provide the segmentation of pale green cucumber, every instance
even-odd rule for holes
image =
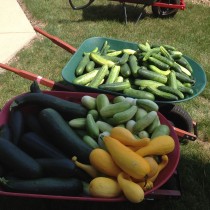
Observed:
[[[99,85],[99,87],[97,88],[111,91],[117,92],[124,91],[124,90],[129,88],[131,87],[130,82],[124,81],[126,82],[116,82],[107,84],[103,84]]]
[[[136,123],[133,128],[133,132],[136,134],[143,130],[144,130],[154,121],[157,116],[157,112],[156,111],[152,111],[150,112],[142,118],[137,121],[136,122]]]
[[[101,69],[100,70],[99,69],[97,73],[93,79],[88,86],[94,88],[98,88],[98,87],[102,82],[106,75],[108,71],[108,65],[103,65]]]
[[[113,104],[110,104],[106,106],[105,106],[100,110],[100,114],[101,116],[106,118],[113,117],[113,115],[119,112],[125,111],[126,110],[131,107],[131,104],[125,101],[117,103]]]
[[[148,132],[144,130],[142,132],[141,130],[138,134],[138,137],[141,139],[145,138],[149,138],[150,136]]]
[[[137,99],[136,101],[136,105],[140,108],[142,108],[146,110],[147,112],[154,111],[158,111],[159,107],[157,103],[153,101],[146,99]]]
[[[96,122],[97,119],[98,121],[99,115],[99,114],[97,110],[96,109],[92,109],[88,111],[88,114],[91,114]]]
[[[104,107],[110,104],[109,98],[108,98],[106,94],[99,94],[96,98],[96,107],[98,112],[100,113],[100,110]]]
[[[86,122],[86,118],[76,118],[71,120],[67,123],[73,128],[81,129],[85,128]]]
[[[86,121],[86,129],[89,135],[93,138],[98,138],[99,134],[99,129],[92,115],[91,114],[87,114]]]
[[[82,97],[81,100],[81,104],[85,107],[90,110],[91,109],[95,109],[96,107],[96,98],[91,96],[86,95]]]
[[[82,85],[86,85],[91,82],[98,72],[98,71],[99,70],[96,69],[92,70],[93,71],[87,73],[75,78],[73,81],[73,84]]]
[[[114,119],[117,123],[117,124],[121,124],[125,123],[133,118],[133,116],[136,114],[137,108],[138,110],[137,106],[131,106],[131,107],[124,111],[116,113],[113,117]]]
[[[149,113],[144,109],[142,108],[138,108],[138,109],[135,115],[135,120],[137,121],[142,118]]]
[[[116,66],[118,65],[114,66],[111,68],[111,69],[107,79],[105,83],[107,84],[111,83],[115,83],[114,82],[117,78],[119,76],[120,70],[120,66]]]
[[[165,135],[169,135],[170,134],[170,130],[168,126],[163,124],[162,124],[157,127],[155,129],[151,135],[151,140],[155,138],[156,137]]]
[[[149,125],[146,129],[149,134],[151,134],[156,128],[157,127],[160,125],[160,121],[158,115],[157,115],[153,122]]]
[[[145,99],[154,100],[155,98],[153,94],[147,91],[139,90],[137,90],[133,88],[128,88],[126,89],[122,92],[128,96],[133,97],[139,99],[142,99],[140,98]]]
[[[89,146],[94,149],[96,148],[100,148],[99,147],[98,143],[90,136],[86,135],[82,138],[85,143]]]
[[[96,123],[100,131],[101,132],[105,132],[106,131],[110,132],[113,127],[113,126],[109,124],[106,122],[98,120],[97,122],[96,120]]]
[[[97,53],[92,52],[91,54],[90,52],[90,58],[96,63],[102,65],[100,66],[107,65],[108,67],[112,67],[116,64],[112,61],[110,60],[108,60],[104,58],[100,55]]]
[[[112,102],[115,103],[121,102],[125,100],[125,97],[123,96],[118,96],[114,97],[114,98]]]

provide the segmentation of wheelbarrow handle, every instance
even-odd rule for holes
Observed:
[[[43,35],[49,39],[54,43],[61,47],[72,54],[74,54],[77,50],[77,49],[65,42],[57,37],[52,35],[41,29],[35,26],[34,29],[37,32]]]
[[[11,66],[0,63],[0,67],[4,69],[12,72],[22,77],[32,81],[38,81],[36,82],[52,89],[60,89],[68,91],[75,91],[75,88],[72,86],[66,86],[59,83],[57,83],[52,80],[50,80],[36,74],[28,72],[24,70],[22,70],[12,67]]]

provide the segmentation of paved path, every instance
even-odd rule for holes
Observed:
[[[19,4],[16,0],[0,0],[0,63],[6,63],[15,56],[18,51],[19,51],[31,41],[36,35],[36,34],[33,28]]]

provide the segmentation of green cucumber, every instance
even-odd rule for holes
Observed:
[[[91,72],[93,69],[94,71],[95,63],[94,61],[89,61],[86,66],[85,70],[87,71],[85,72]]]
[[[155,119],[157,117],[157,113],[156,111],[152,111],[148,113],[143,117],[137,121],[136,122],[136,123],[133,128],[133,133],[136,134],[148,127]]]
[[[184,86],[178,86],[178,90],[185,94],[193,95],[194,92],[192,88]]]
[[[113,127],[114,126],[112,126],[106,122],[98,120],[97,122],[96,120],[96,123],[101,133],[102,132],[106,132],[104,131],[110,132]]]
[[[172,71],[168,69],[166,70],[162,70],[156,66],[154,65],[150,65],[152,64],[148,65],[149,69],[154,72],[159,73],[159,74],[167,76],[167,75]]]
[[[149,57],[153,55],[154,54],[156,54],[160,52],[160,48],[158,46],[157,48],[153,48],[147,51],[144,56],[142,60],[145,61],[147,61]]]
[[[96,63],[102,66],[105,65],[107,65],[108,67],[112,67],[116,64],[112,61],[110,60],[108,60],[104,58],[100,55],[97,53],[91,52],[90,54],[90,58]]]
[[[115,56],[113,57],[121,55],[123,52],[122,50],[118,50],[111,52],[107,53],[107,56],[111,56],[109,57]]]
[[[182,56],[180,59],[176,60],[177,63],[186,68],[187,68],[192,74],[193,70],[190,64],[186,58]]]
[[[126,89],[131,87],[130,83],[126,81],[127,82],[116,82],[108,84],[105,84],[99,85],[99,89],[101,89],[117,92],[122,91]]]
[[[133,118],[136,113],[138,108],[136,107],[138,106],[131,106],[131,107],[124,111],[120,112],[117,113],[113,115],[114,120],[116,120],[117,124],[121,124],[125,123]]]
[[[134,84],[143,88],[147,87],[148,86],[158,87],[159,86],[165,86],[165,84],[155,81],[151,80],[141,79],[135,79],[134,82]]]
[[[138,108],[134,118],[135,118],[135,121],[137,121],[142,118],[146,115],[147,115],[148,112],[144,109],[142,108]]]
[[[179,59],[183,56],[182,52],[175,50],[169,50],[169,52],[172,58],[177,61]]]
[[[174,95],[175,95],[181,99],[184,99],[184,95],[178,88],[177,86],[177,89],[172,88],[174,87],[166,86],[159,86],[158,89],[162,91],[170,93]]]
[[[169,65],[153,57],[149,57],[148,60],[150,63],[163,70],[167,70],[171,67]]]
[[[139,43],[138,46],[140,50],[146,52],[151,49],[149,46],[141,43]]]
[[[195,82],[195,80],[190,78],[190,77],[183,73],[175,72],[176,76],[177,79],[184,83],[189,83],[194,84]]]
[[[112,102],[115,103],[121,102],[125,100],[125,97],[123,96],[118,96],[114,97],[114,98]]]
[[[173,46],[166,44],[164,44],[163,47],[167,50],[175,50],[177,49]]]
[[[100,112],[100,110],[104,107],[105,107],[110,104],[109,98],[108,98],[106,94],[99,94],[98,96],[97,94],[96,101],[96,107],[98,112]]]
[[[94,140],[91,136],[85,135],[83,138],[83,142],[84,142],[89,146],[94,149],[99,147],[99,146],[95,140],[95,138]]]
[[[175,71],[172,70],[168,76],[168,86],[174,88],[172,89],[177,89],[177,84]]]
[[[128,78],[131,74],[131,69],[129,65],[127,64],[129,63],[124,63],[126,64],[121,65],[120,71],[121,75],[125,78]]]
[[[136,98],[153,100],[155,99],[154,94],[151,93],[147,91],[132,89],[134,88],[128,88],[124,90],[123,93],[128,96]]]
[[[89,84],[88,86],[94,88],[98,88],[98,87],[101,83],[105,77],[108,71],[108,65],[103,65],[101,69],[100,70],[99,69],[97,73],[93,79]]]
[[[118,76],[115,81],[116,82],[123,82],[124,80],[123,76]]]
[[[81,104],[89,110],[97,108],[96,107],[96,98],[88,95],[84,95],[81,99]]]
[[[145,138],[149,138],[150,136],[148,132],[144,130],[142,132],[141,130],[138,134],[138,137],[141,139]]]
[[[78,64],[76,69],[75,70],[75,75],[78,76],[82,75],[86,67],[86,66],[90,60],[89,55],[90,54],[85,54],[81,60],[80,60],[79,64]]]
[[[163,91],[160,90],[151,86],[148,86],[146,89],[157,97],[160,98],[168,100],[176,100],[174,101],[178,100],[178,97],[176,95]]]
[[[160,125],[160,121],[158,115],[157,115],[155,119],[153,121],[146,129],[146,130],[149,134],[153,133],[154,130]]]
[[[168,58],[173,61],[173,59],[169,52],[164,46],[160,46],[160,50],[162,55]],[[165,44],[165,46],[166,46],[166,45]]]
[[[98,71],[99,70],[95,69],[90,72],[84,74],[78,77],[74,78],[72,83],[74,84],[81,85],[86,85],[93,80],[93,77],[94,79]]]
[[[148,112],[153,111],[158,111],[159,107],[158,104],[153,101],[146,99],[137,99],[136,101],[136,105],[140,108],[142,108]]]
[[[100,114],[101,116],[106,118],[111,117],[113,117],[113,115],[119,112],[121,112],[127,110],[129,107],[130,109],[131,104],[129,102],[123,101],[124,102],[119,102],[114,104],[110,104],[106,106],[105,106],[100,110]]]
[[[138,63],[137,57],[134,55],[130,55],[128,61],[129,66],[131,70],[131,74],[135,77],[137,77],[138,73],[139,66]]]
[[[155,138],[156,137],[165,135],[169,135],[170,134],[170,130],[168,126],[163,124],[160,125],[156,127],[151,135],[151,140]]]
[[[138,74],[140,78],[147,79],[159,82],[165,84],[167,81],[167,77],[164,75],[154,72],[150,70],[140,68],[138,71]]]
[[[97,139],[99,135],[99,129],[92,115],[91,114],[87,114],[86,121],[86,129],[88,133],[92,138]]]
[[[86,118],[76,118],[71,120],[67,123],[73,128],[76,128],[81,129],[85,128],[86,122]]]
[[[156,54],[152,54],[152,58],[153,57],[163,62],[164,63],[165,63],[170,66],[173,66],[174,62],[166,57],[163,56],[159,54],[155,53]]]
[[[128,53],[124,53],[121,58],[120,58],[118,63],[119,65],[123,65],[123,64],[127,63],[127,62],[129,58],[129,54]]]
[[[106,84],[113,83],[119,75],[120,71],[120,66],[116,66],[118,65],[114,66],[111,68],[111,69],[107,79],[106,80],[105,84],[106,82]]]
[[[99,115],[99,114],[97,110],[96,109],[92,109],[88,111],[88,114],[91,114],[96,122],[97,119],[98,121]]]

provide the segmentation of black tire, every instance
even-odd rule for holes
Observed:
[[[157,17],[164,18],[173,17],[178,11],[178,9],[172,8],[168,8],[162,7],[152,6],[152,11],[154,16]],[[180,0],[158,0],[157,2],[163,3],[178,4],[178,5],[180,4]]]
[[[170,104],[171,105],[165,105],[160,107],[159,111],[170,121],[172,125],[183,130],[188,132],[192,132],[193,130],[193,124],[191,116],[182,108],[178,105],[174,105]]]

